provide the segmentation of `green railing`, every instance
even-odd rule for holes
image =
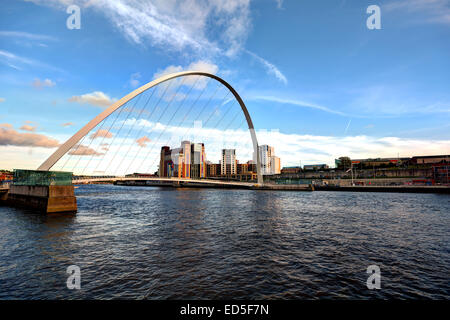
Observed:
[[[50,171],[24,170],[22,169],[14,169],[13,178],[13,184],[16,185],[46,186],[54,185],[59,186],[63,186],[72,185],[72,172]]]
[[[276,178],[278,179],[274,179],[275,184],[286,185],[296,185],[311,184],[313,180],[309,179],[305,179],[287,178]]]

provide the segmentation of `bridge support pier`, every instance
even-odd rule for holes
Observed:
[[[42,171],[36,170],[32,170],[14,169],[14,175],[13,182],[6,194],[1,196],[2,203],[11,206],[28,208],[43,213],[77,212],[77,204],[72,181],[73,176],[71,172]]]
[[[11,185],[8,197],[6,201],[8,205],[29,208],[44,213],[77,212],[77,205],[76,198],[74,194],[74,186],[43,186],[17,185]]]

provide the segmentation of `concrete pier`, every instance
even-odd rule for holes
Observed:
[[[4,188],[5,189],[1,188],[0,189],[0,201],[6,201],[8,196],[9,188],[8,189]]]
[[[72,172],[47,171],[31,170],[15,169],[13,181],[8,190],[0,195],[1,203],[9,206],[29,208],[38,212],[44,213],[77,212],[77,204],[72,183]]]
[[[74,186],[36,186],[12,185],[9,192],[6,200],[6,204],[13,206],[31,208],[43,213],[72,212],[77,212],[77,205],[76,198],[74,194]]]

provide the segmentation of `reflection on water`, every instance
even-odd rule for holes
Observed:
[[[450,197],[445,195],[417,194],[303,192],[197,189],[170,189],[88,185],[76,189],[79,211],[77,215],[54,215],[44,216],[17,209],[0,207],[0,298],[50,299],[125,298],[135,299],[202,298],[300,299],[305,298],[450,298],[448,270],[450,265]],[[366,286],[366,268],[373,263],[381,267],[382,290],[368,290]],[[81,269],[81,291],[66,289],[66,267],[77,264]]]

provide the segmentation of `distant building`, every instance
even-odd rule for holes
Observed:
[[[330,167],[326,164],[313,164],[311,165],[304,165],[304,169],[305,171],[310,170],[318,170],[327,169]]]
[[[136,177],[137,178],[149,178],[156,177],[157,175],[149,173],[135,173],[131,174],[126,174],[125,177],[128,178]]]
[[[161,148],[159,172],[159,177],[196,178],[201,178],[206,177],[206,166],[205,162],[206,160],[204,144],[202,143],[194,143],[192,144],[188,141],[183,141],[179,148],[170,149],[167,145]]]
[[[256,164],[253,160],[249,160],[245,165],[246,165],[247,171],[249,173],[257,173],[257,168]]]
[[[433,156],[415,156],[411,158],[411,163],[414,164],[429,164],[446,163],[450,163],[450,155],[435,155]]]
[[[373,159],[369,158],[367,159],[353,159],[352,158],[351,163],[353,167],[358,167],[363,168],[365,167],[370,168],[396,166],[406,161],[409,161],[409,158],[377,158]]]
[[[279,174],[280,172],[281,167],[280,158],[275,156],[274,147],[267,145],[263,145],[259,146],[259,152],[261,167],[261,173],[264,175],[268,175]]]
[[[268,145],[262,145],[260,146],[259,147],[259,153],[261,169],[261,173],[264,175],[268,175],[271,174],[271,158],[273,154],[274,156],[274,148]]]
[[[12,181],[13,179],[13,173],[11,172],[6,171],[2,171],[1,173],[0,171],[0,181]]]
[[[303,169],[299,166],[292,166],[290,167],[283,167],[281,170],[281,174],[297,174],[301,172],[302,170]]]
[[[181,176],[183,178],[189,178],[191,177],[190,173],[191,163],[191,143],[188,141],[182,141],[181,146],[181,171],[182,169]]]
[[[271,174],[280,174],[281,170],[281,163],[280,158],[276,156],[272,156],[271,159]]]
[[[433,175],[433,179],[435,183],[442,184],[450,184],[450,164],[440,163],[438,164],[434,164],[432,165]]]
[[[205,178],[206,176],[206,161],[205,148],[203,143],[192,143],[191,146],[191,178]]]
[[[246,163],[244,163],[240,164],[238,161],[237,166],[237,174],[244,174],[257,173],[256,163],[255,165],[252,160],[251,160]]]
[[[173,175],[174,168],[174,164],[172,160],[172,156],[170,147],[168,146],[163,146],[161,149],[160,159],[159,172],[159,176],[162,177],[172,177]]]
[[[220,164],[216,164],[209,162],[206,165],[206,176],[209,177],[216,177],[220,176],[221,172],[221,166]]]
[[[237,164],[236,153],[235,149],[222,149],[222,158],[220,162],[221,168],[221,175],[233,175],[237,174]]]

